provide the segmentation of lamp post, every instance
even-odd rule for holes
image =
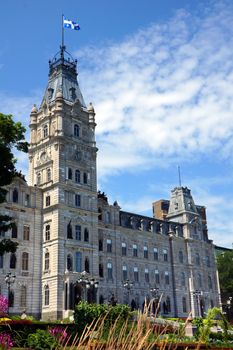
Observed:
[[[200,301],[200,297],[203,293],[202,291],[196,290],[192,292],[193,296],[196,298],[197,302],[198,316],[201,317],[201,310]]]
[[[133,282],[132,282],[128,279],[126,279],[123,283],[123,287],[126,289],[127,293],[128,304],[129,306],[130,295],[130,291],[133,286]]]
[[[7,286],[8,294],[8,309],[7,313],[9,314],[10,300],[10,289],[12,284],[14,284],[16,276],[14,275],[10,272],[8,272],[5,277],[5,281]]]
[[[96,279],[91,276],[90,275],[88,272],[84,271],[80,273],[79,274],[78,279],[78,283],[84,284],[86,288],[87,291],[92,289],[92,293],[93,292],[97,291],[99,284],[99,283]],[[94,298],[92,294],[91,299],[91,301],[92,303]]]
[[[150,290],[150,292],[152,296],[152,298],[157,299],[158,297],[159,288],[157,287],[151,287]]]
[[[231,311],[232,297],[230,296],[227,301],[227,314],[229,321],[231,318]]]

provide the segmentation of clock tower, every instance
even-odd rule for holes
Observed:
[[[95,112],[91,103],[87,108],[82,95],[77,79],[77,61],[61,46],[60,51],[49,63],[49,73],[48,84],[40,107],[33,106],[30,117],[30,125],[31,133],[29,155],[29,184],[40,188],[43,198],[43,212],[42,245],[42,318],[47,319],[56,319],[67,316],[78,298],[83,296],[84,291],[81,286],[77,289],[77,277],[79,272],[86,271],[94,278],[96,278],[98,265],[97,210],[96,159],[97,150],[95,140]]]

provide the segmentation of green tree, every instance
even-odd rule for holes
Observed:
[[[13,153],[14,148],[21,151],[27,152],[28,148],[28,144],[25,140],[25,136],[24,135],[26,130],[20,122],[14,122],[12,115],[7,115],[0,113],[0,203],[4,202],[7,192],[5,186],[10,184],[15,176],[20,175],[15,168],[16,160]],[[0,240],[0,254],[7,252],[15,252],[17,248],[17,243],[5,238]],[[0,215],[0,232],[5,232],[11,228],[15,225],[11,217],[4,215]]]
[[[231,251],[225,251],[217,256],[217,264],[219,275],[219,279],[221,291],[222,293],[231,294],[233,293],[233,250],[229,250]]]

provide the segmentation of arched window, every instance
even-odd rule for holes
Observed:
[[[12,238],[17,238],[17,226],[15,223],[14,226],[12,228],[12,236],[11,234]]]
[[[45,228],[45,239],[46,241],[50,240],[50,225],[46,225]]]
[[[16,258],[16,254],[15,253],[11,253],[10,260],[10,267],[11,269],[15,269],[16,267],[16,263],[17,259]]]
[[[74,135],[75,137],[79,137],[80,135],[80,129],[79,125],[75,124],[74,127]]]
[[[24,286],[21,286],[20,297],[20,306],[25,308],[27,305],[26,306],[27,302],[27,291],[26,286],[22,285]]]
[[[27,252],[23,252],[22,255],[22,270],[27,271],[28,271],[28,270],[29,254]]]
[[[45,139],[48,135],[48,126],[46,123],[43,128],[43,136]]]
[[[101,208],[98,208],[98,215],[99,213],[98,218],[101,222],[102,220],[102,212]]]
[[[11,290],[9,292],[9,296],[8,300],[9,298],[8,303],[9,307],[14,307],[14,292],[15,291]]]
[[[83,175],[83,183],[86,184],[87,184],[88,180],[88,177],[86,172],[84,172]]]
[[[50,260],[49,252],[46,252],[45,255],[44,267],[45,271],[48,271],[49,270]]]
[[[47,284],[44,288],[44,305],[47,306],[49,305],[49,295],[50,297],[49,293],[50,295],[49,291],[49,287]]]
[[[23,228],[23,239],[25,240],[29,240],[30,238],[30,226],[24,225]]]
[[[37,185],[40,185],[41,183],[41,173],[39,173],[41,172],[37,173]]]
[[[51,181],[51,170],[49,167],[47,170],[47,180],[48,182]]]
[[[89,260],[88,256],[87,258],[86,256],[84,265],[85,267],[85,271],[89,273],[90,273]]]
[[[75,181],[76,183],[80,183],[81,181],[81,179],[80,170],[76,169],[75,172]]]
[[[69,271],[73,271],[73,260],[71,255],[69,253],[67,256],[67,270]]]
[[[209,289],[212,289],[213,287],[212,280],[210,276],[208,276],[208,285]]]
[[[85,242],[89,242],[89,232],[87,228],[85,228],[84,231],[84,240]]]
[[[16,188],[13,190],[13,194],[12,199],[14,203],[18,203],[18,191]]]
[[[182,263],[183,263],[183,252],[181,251],[179,251],[179,262]]]
[[[68,179],[71,180],[72,180],[72,169],[70,168],[68,168]]]
[[[71,220],[67,226],[67,237],[68,239],[72,239],[73,238],[72,235],[72,229]]]
[[[185,273],[183,272],[181,272],[181,285],[184,286],[185,286]]]
[[[183,312],[186,313],[187,311],[187,306],[186,299],[184,296],[182,299],[182,304]]]

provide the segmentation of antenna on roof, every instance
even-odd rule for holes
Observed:
[[[178,175],[179,183],[179,187],[183,186],[181,184],[181,176],[180,167],[178,164]]]

